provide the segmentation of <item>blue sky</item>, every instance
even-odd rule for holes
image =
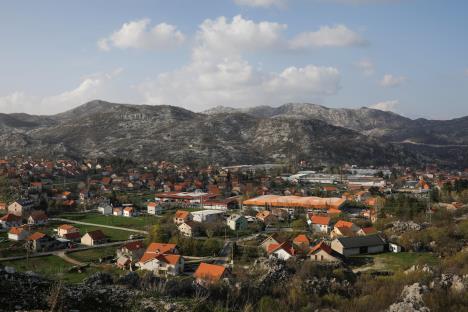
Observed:
[[[423,0],[300,0],[94,1],[15,1],[0,2],[0,113],[22,112],[45,114],[61,112],[96,98],[117,102],[176,105],[197,111],[220,105],[239,107],[262,105],[278,105],[288,102],[310,102],[332,107],[355,108],[365,106],[394,111],[413,118],[420,117],[444,119],[468,115],[468,2],[463,0],[441,1]]]

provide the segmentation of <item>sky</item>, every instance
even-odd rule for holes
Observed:
[[[291,102],[304,102],[339,108],[358,108],[363,106],[392,111],[413,118],[449,119],[468,115],[468,0],[208,0],[186,1],[182,0],[42,1],[0,1],[0,113],[54,114],[65,111],[94,99],[123,103],[159,105],[163,104],[180,106],[195,111],[202,111],[219,105],[241,108],[262,105],[276,106]]]

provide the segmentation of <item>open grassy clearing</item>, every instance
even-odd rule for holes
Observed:
[[[393,272],[405,270],[409,268],[414,265],[423,265],[421,264],[435,265],[439,263],[439,259],[431,253],[427,252],[403,252],[399,253],[385,253],[374,255],[367,255],[352,257],[355,258],[361,258],[372,261],[370,265],[366,265],[362,267],[356,270],[363,271],[393,271]]]
[[[83,213],[81,214],[72,213],[68,214],[63,214],[57,217],[69,219],[77,221],[84,222],[99,224],[113,226],[131,228],[141,230],[146,230],[148,227],[157,223],[159,218],[154,216],[149,215],[132,217],[115,216],[111,215],[105,215],[93,213]]]
[[[96,248],[82,251],[78,251],[70,252],[67,255],[72,258],[84,263],[95,262],[99,260],[101,258],[109,256],[115,256],[117,252],[115,252],[118,247],[119,246],[109,246],[111,247]]]

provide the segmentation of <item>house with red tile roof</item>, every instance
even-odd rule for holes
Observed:
[[[324,242],[322,241],[310,249],[307,254],[310,259],[310,260],[320,262],[328,262],[335,263],[340,262],[342,261],[339,254],[332,250],[332,248]]]
[[[309,249],[310,247],[310,241],[308,237],[304,234],[298,234],[293,240],[293,246],[299,251],[305,251]]]
[[[363,236],[373,234],[377,234],[377,230],[373,227],[363,227],[365,228],[361,228],[357,233],[358,235]]]
[[[191,220],[191,216],[190,212],[182,210],[177,210],[174,217],[174,223],[179,225],[180,224],[184,223]]]
[[[284,242],[280,244],[270,244],[268,248],[267,253],[270,257],[273,257],[282,260],[287,260],[295,256],[296,255],[296,251],[292,245],[288,242]]]
[[[10,240],[17,241],[21,241],[26,239],[30,234],[28,230],[23,227],[11,227],[8,233],[8,239]]]
[[[135,212],[134,208],[132,207],[125,207],[123,210],[123,216],[127,217],[131,217],[134,216]]]
[[[32,234],[25,240],[27,241],[26,246],[29,250],[37,252],[43,252],[53,250],[64,247],[64,245],[48,235],[40,232],[36,232]]]
[[[219,282],[223,279],[228,277],[228,271],[224,266],[212,264],[201,262],[194,274],[195,279],[198,284],[202,285],[206,285],[215,283]]]
[[[100,230],[96,230],[88,232],[86,234],[81,237],[81,244],[89,246],[93,246],[101,244],[108,242],[108,239],[106,235]]]
[[[331,219],[329,216],[325,216],[310,214],[308,214],[308,223],[311,227],[313,232],[316,233],[329,233],[331,229]]]
[[[339,220],[334,226],[334,227],[330,235],[331,238],[344,237],[352,237],[357,236],[359,231],[362,230],[358,226],[351,222],[342,220]]]
[[[0,218],[0,224],[3,229],[8,229],[12,227],[18,227],[22,225],[22,220],[21,216],[18,216],[14,214],[10,213],[7,214]]]
[[[147,249],[139,260],[137,265],[143,270],[147,270],[151,271],[157,275],[162,276],[172,275],[173,276],[178,275],[184,271],[184,258],[178,254],[176,244],[152,243],[147,247]]]

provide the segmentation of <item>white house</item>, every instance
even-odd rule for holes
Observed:
[[[159,214],[163,211],[162,210],[158,204],[154,202],[148,202],[147,207],[147,213],[153,215]]]
[[[24,240],[31,234],[27,230],[21,227],[11,227],[8,233],[8,239],[10,240],[19,241]]]
[[[98,206],[98,210],[101,214],[106,215],[111,215],[113,213],[113,209],[111,205],[107,203],[103,203]]]
[[[44,211],[40,210],[38,210],[32,212],[28,219],[28,224],[33,225],[43,225],[47,223],[48,222],[48,218]]]
[[[199,211],[195,211],[191,213],[192,217],[193,222],[214,222],[222,220],[224,212],[219,210],[203,210]]]
[[[330,217],[326,216],[321,216],[309,214],[308,216],[309,220],[307,220],[308,223],[311,227],[314,233],[329,233],[331,229],[331,221]]]
[[[247,228],[247,219],[243,216],[236,214],[232,214],[234,215],[229,216],[226,222],[227,222],[227,226],[232,230],[236,231],[239,230],[245,230],[243,229]]]
[[[278,259],[285,260],[285,261],[295,256],[295,251],[291,244],[284,242],[285,243],[277,244],[271,244],[268,248],[267,254],[268,253],[270,257],[274,257]]]
[[[127,217],[131,217],[135,215],[135,211],[133,207],[127,207],[123,209],[123,216]]]
[[[114,209],[113,207],[113,212],[111,213],[115,216],[122,216],[123,210],[121,207],[115,207]]]
[[[178,227],[179,232],[184,236],[188,237],[192,237],[194,235],[194,231],[195,225],[193,221],[187,221],[187,222],[179,224]]]
[[[148,270],[153,272],[157,275],[162,276],[172,275],[173,276],[178,275],[184,271],[184,260],[182,256],[178,255],[176,244],[152,243],[147,247],[145,252],[139,261],[138,264],[139,267],[144,270]]]

